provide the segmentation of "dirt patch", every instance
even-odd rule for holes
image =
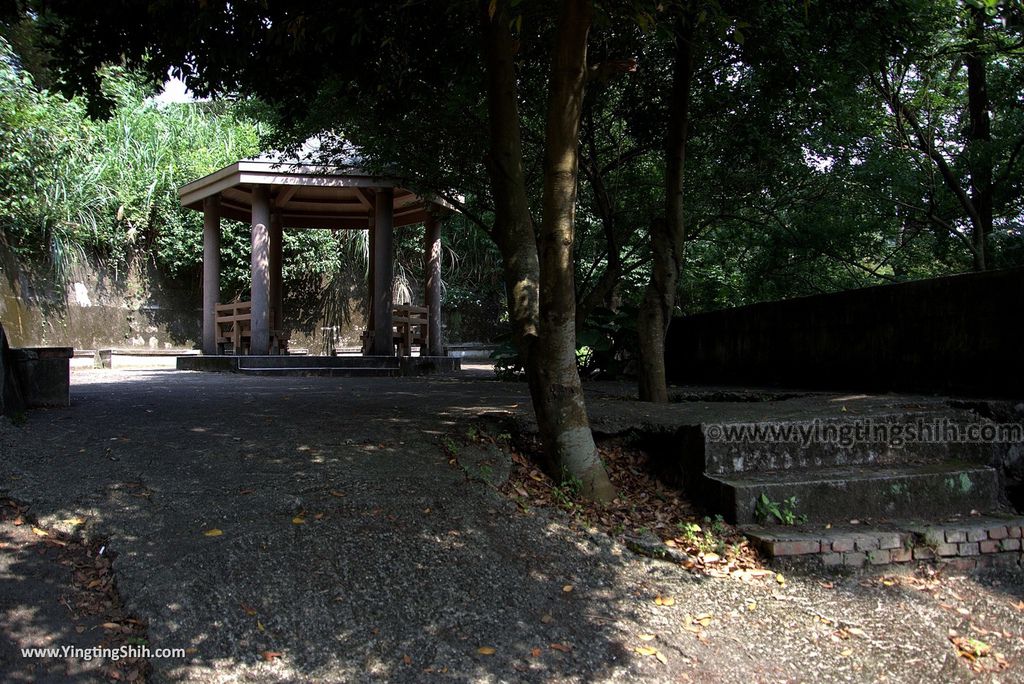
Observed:
[[[146,644],[146,626],[126,612],[117,590],[112,566],[115,556],[102,541],[89,542],[36,524],[25,506],[9,499],[0,501],[0,624],[5,637],[0,645],[0,653],[8,681],[145,681],[149,666],[147,660],[137,655]],[[57,649],[57,653],[26,656],[22,649]],[[97,649],[109,651],[109,658],[99,656]],[[68,524],[82,524],[72,520]]]

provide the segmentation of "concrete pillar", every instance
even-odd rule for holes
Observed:
[[[269,238],[269,278],[270,306],[272,313],[270,320],[270,327],[274,330],[282,330],[283,320],[283,294],[282,290],[283,250],[283,237],[282,220],[279,213],[275,212],[271,215]]]
[[[425,281],[424,288],[426,303],[428,310],[428,325],[426,349],[426,353],[431,356],[442,356],[444,353],[441,334],[441,233],[440,222],[436,216],[428,215],[425,225],[424,258],[424,267]]]
[[[270,236],[270,206],[267,188],[256,185],[252,191],[251,240],[251,272],[252,276],[251,295],[251,332],[250,353],[256,355],[265,355],[269,353],[270,343],[269,333],[270,329],[269,311],[270,305],[270,270],[269,266]]]
[[[374,305],[375,271],[374,267],[375,259],[375,240],[374,217],[370,216],[368,224],[368,264],[367,297],[367,330],[374,331]]]
[[[217,354],[217,345],[216,306],[220,297],[220,199],[218,194],[204,199],[203,206],[204,219],[203,238],[203,306],[202,331],[202,353],[208,355]]]
[[[373,306],[374,312],[374,340],[373,351],[374,355],[394,356],[395,352],[393,341],[393,308],[392,295],[393,273],[393,188],[378,188],[374,195],[374,250],[373,254],[374,284]]]

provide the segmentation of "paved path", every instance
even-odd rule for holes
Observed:
[[[853,579],[822,587],[820,577],[789,578],[789,582],[699,579],[674,566],[632,556],[601,534],[581,535],[546,513],[520,514],[512,504],[449,465],[437,442],[444,432],[465,430],[481,413],[509,411],[525,399],[524,386],[494,382],[430,379],[266,378],[165,371],[80,371],[74,377],[71,409],[32,412],[25,426],[0,428],[0,492],[27,502],[45,524],[84,515],[88,534],[108,536],[121,593],[130,609],[149,623],[151,647],[189,647],[187,659],[153,660],[155,681],[420,681],[431,675],[446,681],[711,681],[848,680],[946,681],[971,678],[947,642],[947,629],[962,628],[966,617],[943,607],[933,594],[902,586],[863,586]],[[959,590],[971,613],[1020,640],[1022,588],[1003,579]],[[712,614],[700,640],[686,624],[686,614]],[[845,623],[866,634],[847,643],[834,635]],[[668,663],[636,654],[635,646],[656,646]],[[2,600],[7,609],[20,600],[8,581]],[[678,597],[674,607],[655,606],[656,595]],[[1011,639],[986,637],[1013,656]],[[267,651],[283,654],[268,662],[260,656]]]

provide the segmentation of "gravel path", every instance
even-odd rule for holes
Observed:
[[[523,386],[482,380],[422,379],[270,378],[161,371],[75,371],[71,409],[30,412],[26,425],[0,425],[0,493],[30,504],[41,525],[59,527],[81,516],[85,535],[108,537],[120,592],[128,609],[148,623],[151,648],[188,648],[186,658],[152,659],[154,681],[497,681],[1024,681],[1024,579],[1015,575],[923,580],[793,575],[748,579],[698,577],[670,564],[637,557],[601,534],[580,534],[549,511],[520,512],[513,504],[449,465],[438,443],[444,433],[463,429],[482,414],[508,412],[526,401]],[[42,595],[17,588],[34,577],[16,564],[0,563],[0,627],[15,645],[53,624],[25,619]],[[949,641],[950,631],[982,640],[1005,658],[1008,668],[994,674],[975,674]],[[23,665],[11,656],[0,662],[0,678],[11,680]],[[978,664],[997,665],[991,654]]]

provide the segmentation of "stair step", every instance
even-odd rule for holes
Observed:
[[[238,371],[245,374],[281,377],[398,377],[401,370],[397,367],[390,368],[376,367],[361,368],[355,367],[350,368],[314,367],[288,367],[278,368],[244,367],[240,366]]]
[[[743,525],[739,529],[767,556],[781,563],[815,561],[825,567],[858,567],[918,561],[934,561],[965,569],[996,565],[1015,568],[1021,561],[1021,540],[1024,517],[1017,515],[994,514],[982,516],[958,516],[939,521],[905,520],[891,520],[884,523],[786,526],[780,525]]]
[[[843,467],[862,465],[892,466],[925,461],[955,460],[979,463],[989,463],[999,445],[962,441],[941,437],[943,430],[956,431],[957,426],[977,422],[978,417],[947,409],[940,411],[900,413],[868,417],[848,416],[812,421],[787,421],[704,425],[700,439],[703,443],[705,473],[714,476],[797,469]]]
[[[318,368],[360,369],[399,368],[402,360],[398,357],[376,356],[299,356],[273,355],[269,356],[236,356],[239,370],[245,370],[261,368],[274,369],[292,368],[299,369]]]
[[[968,514],[973,510],[987,512],[998,508],[998,480],[996,471],[990,467],[948,460],[921,465],[916,464],[853,466],[706,476],[707,503],[731,522],[742,524],[755,522],[757,501],[763,493],[774,503],[796,496],[796,513],[807,516],[808,522],[832,522],[869,518],[941,518],[956,514]]]

